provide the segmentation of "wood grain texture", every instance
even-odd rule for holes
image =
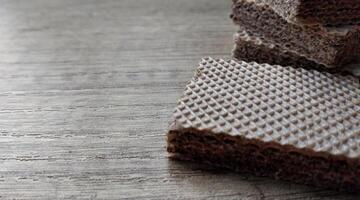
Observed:
[[[229,172],[194,164],[170,161],[166,152],[165,136],[169,118],[186,83],[191,77],[200,58],[205,56],[222,57],[230,55],[235,28],[228,18],[230,1],[222,0],[75,0],[0,0],[0,199],[118,199],[122,198],[139,199],[323,199],[358,199],[358,197],[330,191]]]

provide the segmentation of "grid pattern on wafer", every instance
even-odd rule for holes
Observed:
[[[198,130],[210,130],[213,134],[222,133],[237,136],[241,136],[247,139],[256,139],[265,142],[273,142],[283,145],[290,145],[300,149],[306,148],[318,152],[325,152],[335,155],[339,155],[359,159],[360,155],[360,86],[357,81],[326,73],[298,68],[275,66],[263,64],[229,61],[219,59],[205,58],[201,61],[196,74],[187,86],[184,94],[179,101],[174,113],[174,120],[180,128],[194,128]]]

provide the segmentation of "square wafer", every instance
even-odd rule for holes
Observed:
[[[172,124],[168,133],[168,150],[173,156],[237,170],[307,184],[353,191],[360,191],[360,86],[357,81],[332,74],[298,68],[275,66],[240,61],[206,58],[201,61],[194,77],[186,87],[183,95],[180,99],[173,115]]]

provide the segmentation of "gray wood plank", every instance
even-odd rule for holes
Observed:
[[[232,35],[236,29],[228,18],[230,1],[200,0],[106,0],[102,1],[88,0],[28,0],[0,0],[0,199],[117,199],[121,198],[146,199],[332,199],[357,199],[357,197],[330,191],[219,170],[201,165],[171,161],[166,153],[165,135],[169,118],[186,82],[190,79],[199,59],[205,56],[228,57],[232,47]]]

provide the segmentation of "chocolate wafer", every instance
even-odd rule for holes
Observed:
[[[276,43],[288,48],[300,55],[305,56],[308,60],[312,60],[329,68],[340,66],[351,62],[358,57],[360,53],[359,49],[360,43],[360,26],[325,27],[320,25],[310,26],[305,26],[289,23],[265,4],[256,2],[253,0],[237,0],[233,6],[233,12],[231,16],[234,22],[249,33],[258,37],[263,38],[272,43]]]
[[[234,36],[235,45],[232,54],[233,58],[250,62],[254,61],[260,63],[266,63],[274,65],[290,66],[297,67],[301,67],[307,69],[314,69],[331,73],[345,74],[350,75],[357,77],[360,82],[360,62],[358,61],[350,65],[343,66],[335,68],[328,68],[323,65],[319,64],[314,61],[307,59],[306,57],[278,44],[272,43],[267,41],[263,39],[250,34],[244,30],[239,30]]]
[[[307,184],[352,191],[360,191],[360,85],[357,81],[332,74],[298,68],[275,66],[266,64],[248,63],[240,61],[206,58],[201,61],[194,77],[187,86],[174,112],[172,124],[168,133],[168,151],[175,157],[197,161],[263,176],[267,176]]]
[[[320,24],[333,26],[355,24],[360,24],[360,0],[337,0],[335,1],[325,0],[263,0],[255,0],[258,2],[264,3],[268,5],[276,12],[289,22],[296,23],[307,24],[309,25],[321,23]]]

